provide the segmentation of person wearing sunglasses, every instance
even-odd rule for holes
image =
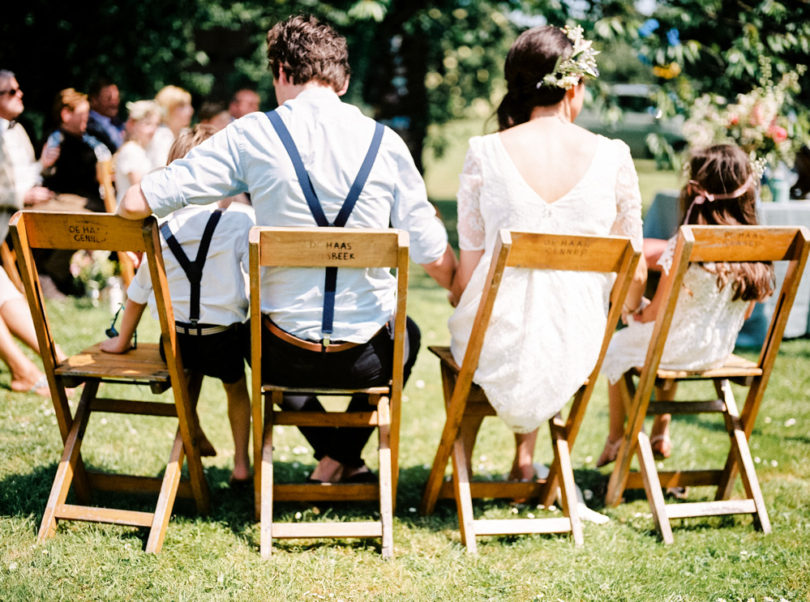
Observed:
[[[43,149],[41,160],[37,161],[30,139],[24,128],[14,121],[23,113],[24,108],[22,91],[14,73],[7,70],[0,70],[0,240],[4,240],[7,234],[9,218],[15,211],[24,207],[30,207],[49,200],[53,197],[53,192],[42,186],[42,172],[53,165],[59,155],[59,149]]]

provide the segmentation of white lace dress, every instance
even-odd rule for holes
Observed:
[[[592,273],[508,269],[504,274],[474,380],[483,389],[498,414],[514,432],[530,432],[560,410],[587,378],[597,359],[606,323],[608,297],[613,277]],[[577,184],[561,198],[549,205],[525,181],[507,153],[498,134],[471,138],[458,195],[458,225],[460,249],[485,251],[449,322],[452,353],[459,365],[463,359],[499,229],[550,233],[605,236],[611,234],[628,236],[642,244],[641,203],[637,177],[628,148],[623,142],[600,137],[592,163]]]
[[[673,370],[704,370],[721,365],[733,350],[737,335],[742,327],[749,302],[740,300],[732,301],[733,287],[729,284],[720,289],[717,284],[717,275],[713,271],[713,264],[698,265],[694,264],[688,268],[683,280],[682,289],[672,320],[659,368]],[[601,369],[611,384],[617,382],[625,372],[634,367],[643,365],[655,321],[642,323],[631,320],[628,327],[614,334]],[[669,272],[676,239],[673,237],[658,262],[665,274]]]

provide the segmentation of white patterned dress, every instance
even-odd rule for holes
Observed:
[[[501,285],[474,378],[505,423],[515,432],[530,432],[559,411],[588,377],[597,359],[604,332],[612,277],[593,273],[507,269]],[[558,200],[548,204],[524,180],[506,151],[498,134],[471,138],[458,195],[458,225],[460,249],[485,250],[449,322],[452,355],[460,365],[464,355],[491,258],[495,239],[500,229],[561,234],[606,236],[611,234],[630,237],[640,245],[642,240],[641,203],[637,177],[628,147],[621,141],[599,137],[593,161],[576,185]]]
[[[670,370],[704,370],[722,365],[734,348],[737,335],[742,327],[749,302],[741,300],[732,301],[733,287],[730,283],[720,289],[717,284],[717,275],[713,271],[713,263],[704,266],[692,264],[684,275],[681,292],[674,313],[659,368]],[[617,382],[625,372],[634,367],[644,364],[655,321],[642,323],[631,319],[627,327],[613,335],[601,371],[611,383]],[[664,273],[668,273],[671,265],[676,238],[672,237],[658,262]]]

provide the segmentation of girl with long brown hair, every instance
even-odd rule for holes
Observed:
[[[679,297],[660,365],[664,370],[704,370],[723,363],[733,349],[739,331],[756,303],[772,293],[774,285],[773,265],[761,262],[693,264],[688,269],[682,284],[690,292]],[[681,199],[686,210],[683,224],[706,225],[757,225],[755,205],[758,180],[746,154],[737,146],[721,143],[695,152],[690,159],[690,180],[682,190]],[[664,301],[663,294],[670,270],[675,240],[673,236],[659,260],[663,273],[653,300],[629,319],[628,327],[614,335],[601,370],[609,379],[610,427],[604,449],[597,462],[598,467],[615,460],[622,439],[625,415],[617,382],[628,369],[643,364],[657,314]],[[656,457],[663,458],[670,456],[672,446],[669,433],[670,414],[656,416],[651,432],[650,442]],[[674,386],[667,389],[656,388],[656,400],[672,400],[676,390]]]

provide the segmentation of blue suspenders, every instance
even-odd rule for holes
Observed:
[[[266,114],[277,133],[289,156],[306,200],[314,219],[319,227],[344,227],[366,182],[378,152],[384,131],[384,126],[377,122],[371,143],[364,160],[336,218],[330,224],[324,213],[311,181],[295,144],[288,130],[276,111],[266,112]],[[322,317],[322,345],[328,345],[333,331],[334,310],[337,274],[337,267],[327,267],[325,275],[323,312]]]
[[[188,278],[190,283],[190,303],[189,316],[190,322],[194,327],[198,323],[200,311],[200,288],[203,269],[212,237],[215,229],[222,215],[222,209],[217,209],[212,213],[207,222],[200,242],[195,260],[191,262],[188,258],[166,222],[161,225],[160,230],[170,249]]]

